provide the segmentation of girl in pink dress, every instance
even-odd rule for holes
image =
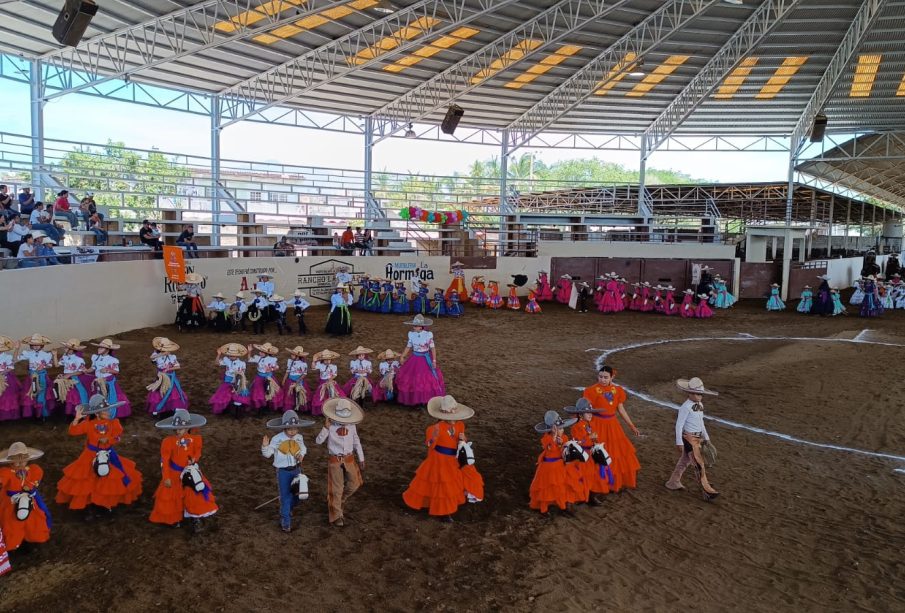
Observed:
[[[602,311],[606,313],[614,313],[622,310],[623,303],[621,294],[619,290],[619,285],[615,273],[610,273],[605,285],[604,297],[602,303]]]
[[[643,312],[652,312],[654,309],[654,303],[651,291],[651,287],[650,283],[645,281],[641,285],[641,302],[639,310]]]
[[[327,349],[313,356],[313,368],[319,372],[320,382],[313,395],[311,403],[311,413],[316,416],[323,414],[323,406],[326,401],[332,398],[347,398],[343,390],[336,382],[338,367],[332,362],[341,356],[337,353]]]
[[[375,403],[383,400],[380,390],[371,377],[373,366],[369,356],[374,351],[360,345],[348,355],[354,357],[349,366],[352,375],[343,387],[344,394],[362,407],[369,397]]]
[[[572,287],[572,277],[567,274],[563,274],[557,282],[555,293],[555,299],[562,304],[568,305],[571,297]]]
[[[658,313],[665,313],[665,304],[663,296],[663,292],[664,288],[659,284],[653,289],[655,290],[653,299],[654,307],[654,311]]]
[[[54,385],[57,391],[57,397],[66,404],[64,411],[66,415],[74,415],[76,406],[88,403],[93,379],[87,372],[87,367],[82,352],[86,347],[77,339],[70,339],[61,344],[64,352],[58,361],[64,371],[55,380]]]
[[[695,306],[693,302],[694,291],[690,289],[686,289],[684,292],[684,297],[681,305],[679,309],[679,315],[683,318],[695,318]]]
[[[400,360],[401,366],[395,378],[398,403],[407,406],[425,405],[432,398],[446,395],[445,381],[442,372],[437,364],[436,351],[432,332],[425,329],[433,323],[419,314],[405,324],[412,326],[412,330],[408,334],[407,345]]]
[[[15,365],[12,352],[16,349],[16,343],[8,337],[0,336],[0,421],[20,419],[23,415],[20,406],[20,384],[14,373]],[[0,563],[2,563],[2,557],[0,557]]]
[[[602,275],[596,278],[593,302],[599,312],[604,312],[603,303],[606,287],[607,277],[606,275]]]
[[[675,289],[671,284],[665,288],[664,305],[664,314],[670,316],[678,314],[679,308],[674,295]]]
[[[536,296],[538,302],[543,301],[553,301],[553,292],[549,280],[547,271],[542,270],[538,271],[537,288]]]
[[[628,309],[634,311],[640,311],[642,304],[641,290],[640,292],[641,284],[639,283],[634,283],[630,285],[632,289],[630,296],[628,305]]]
[[[284,412],[288,410],[294,410],[298,413],[309,413],[311,397],[310,389],[305,381],[305,377],[308,372],[308,365],[305,359],[309,354],[305,352],[302,346],[297,346],[292,349],[287,349],[290,355],[286,362],[285,373],[281,385],[281,391],[280,406]]]
[[[695,312],[695,318],[711,318],[714,314],[708,303],[709,296],[706,294],[699,294],[698,296],[699,300]]]

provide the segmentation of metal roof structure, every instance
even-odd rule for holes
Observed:
[[[40,61],[45,98],[95,89],[116,79],[215,96],[220,127],[286,107],[368,118],[376,139],[405,130],[410,122],[438,125],[451,102],[466,110],[461,126],[503,131],[509,153],[540,133],[641,135],[643,157],[674,135],[732,135],[791,136],[794,150],[804,140],[817,113],[826,114],[830,133],[905,130],[905,0],[608,0],[248,0],[98,0],[99,10],[79,47],[60,47],[50,34],[62,0],[20,0],[0,4],[0,52]]]

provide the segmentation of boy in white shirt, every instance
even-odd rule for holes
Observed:
[[[298,335],[302,335],[306,333],[307,329],[304,318],[305,311],[310,307],[310,303],[304,298],[305,294],[300,290],[296,290],[293,295],[293,299],[289,306],[293,307],[298,329]]]
[[[364,413],[357,404],[346,398],[334,398],[324,402],[323,411],[326,418],[324,426],[316,438],[317,445],[327,443],[328,458],[327,471],[327,487],[328,517],[330,524],[336,527],[344,526],[343,506],[347,499],[353,495],[362,484],[361,472],[364,468],[364,458],[363,451],[356,427],[363,419]]]
[[[292,483],[298,478],[301,482],[303,492],[307,490],[307,477],[301,473],[301,463],[307,451],[299,428],[314,425],[314,420],[302,420],[294,410],[288,410],[281,417],[267,421],[267,428],[281,431],[270,439],[266,434],[263,438],[261,451],[264,458],[273,458],[278,484],[280,508],[280,523],[282,531],[287,533],[291,532],[291,512],[301,499],[293,490]]]
[[[705,388],[701,378],[694,377],[690,379],[680,379],[675,383],[679,389],[687,394],[687,400],[680,406],[675,427],[675,438],[679,459],[666,487],[672,490],[684,489],[681,483],[682,475],[689,465],[694,466],[706,500],[714,500],[719,494],[710,484],[706,475],[705,460],[702,448],[711,442],[705,426],[702,400],[704,395],[717,396],[717,392]]]

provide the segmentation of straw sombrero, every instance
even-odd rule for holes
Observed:
[[[296,290],[293,294],[294,297],[304,297],[306,294],[300,290]]]
[[[264,294],[266,293],[265,290],[257,288],[255,288],[251,290],[253,293],[260,294]]]
[[[235,297],[240,299],[244,299],[244,292],[240,291],[235,294]]]
[[[28,345],[39,345],[43,346],[48,344],[51,342],[50,339],[45,336],[38,334],[33,334],[33,335],[22,340],[22,343]]]
[[[348,355],[352,356],[356,356],[362,354],[368,354],[373,353],[373,350],[359,345],[359,346],[348,354]]]
[[[341,424],[356,424],[363,421],[364,413],[360,406],[353,401],[347,398],[333,398],[326,401],[323,405],[322,410],[324,415],[332,421]]]
[[[413,316],[412,320],[403,322],[404,324],[414,326],[420,326],[424,327],[431,326],[433,322],[430,318],[426,318],[420,313]]]
[[[303,346],[297,346],[291,349],[287,348],[286,347],[286,351],[293,355],[300,357],[307,357],[309,354],[305,352]]]
[[[430,399],[427,405],[427,410],[428,414],[437,419],[444,421],[459,421],[468,419],[474,416],[475,412],[472,408],[457,402],[452,395],[441,396]]]
[[[564,429],[565,428],[575,424],[579,420],[576,418],[567,418],[563,419],[555,410],[550,410],[545,413],[544,421],[535,425],[534,428],[537,432],[544,433],[552,431],[553,427],[557,426]]]
[[[6,351],[10,351],[14,349],[15,345],[14,341],[8,337],[4,336],[0,336],[0,352]]]
[[[179,350],[180,346],[166,337],[155,337],[152,341],[152,346],[156,351],[174,352]]]
[[[683,291],[684,294],[693,295],[694,295],[695,291],[691,289],[687,289]]]
[[[400,357],[400,355],[391,349],[387,349],[387,350],[378,354],[377,357],[380,360],[392,360]]]
[[[88,404],[81,404],[77,405],[76,409],[81,411],[85,415],[92,415],[114,409],[127,403],[123,401],[110,404],[104,396],[100,394],[94,394],[89,400]]]
[[[697,394],[717,396],[718,392],[706,389],[701,379],[697,377],[694,377],[690,379],[677,379],[676,384],[677,388],[684,392]]]
[[[218,292],[211,297],[214,298],[224,299],[224,294],[223,296],[222,292]]]
[[[201,415],[190,413],[184,409],[177,409],[172,416],[156,423],[155,427],[162,429],[178,430],[179,429],[190,429],[204,426],[207,422],[206,418]]]
[[[92,343],[92,345],[97,347],[104,348],[111,350],[115,350],[120,348],[120,345],[115,344],[112,339],[106,338],[108,339],[104,339],[99,343]]]
[[[79,339],[71,338],[66,341],[61,343],[61,346],[69,349],[79,351],[83,350],[87,347],[80,343]]]
[[[334,289],[343,289],[343,290],[347,289],[347,285],[346,285],[342,283],[338,283],[335,287]]]
[[[452,268],[457,267],[463,267],[466,265],[458,260],[450,265]]]
[[[282,302],[286,299],[280,295],[275,293],[271,295],[270,300],[271,302],[276,303]]]
[[[185,284],[201,284],[204,280],[203,276],[197,273],[188,273],[185,277]]]
[[[314,361],[327,360],[334,360],[340,358],[340,354],[328,349],[326,349],[314,355]]]
[[[282,430],[292,428],[296,428],[307,427],[315,424],[315,420],[305,419],[300,419],[296,411],[292,410],[288,410],[284,412],[282,416],[268,421],[266,427],[270,429],[275,429]]]
[[[44,456],[44,451],[37,449],[28,447],[23,442],[13,442],[7,451],[0,451],[0,464],[24,460],[29,462]]]
[[[247,348],[239,343],[227,343],[218,349],[219,353],[228,357],[235,358],[242,357],[247,354]]]
[[[253,344],[254,348],[259,351],[265,353],[269,355],[276,355],[279,353],[279,349],[268,342],[263,343],[265,344]]]

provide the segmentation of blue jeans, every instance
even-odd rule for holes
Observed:
[[[38,223],[31,226],[32,230],[39,230],[44,232],[49,237],[59,244],[63,240],[64,232],[52,224],[42,223]]]
[[[56,216],[62,216],[66,218],[69,222],[72,230],[78,230],[78,217],[74,212],[55,209],[54,214]]]
[[[19,268],[27,268],[43,266],[44,264],[43,259],[20,259],[18,265]]]
[[[176,241],[177,245],[184,248],[186,250],[186,254],[189,259],[197,258],[198,249],[198,245],[195,243],[191,243],[183,241]]]
[[[281,526],[285,528],[291,527],[291,514],[292,510],[300,502],[291,490],[291,483],[294,477],[300,474],[300,468],[297,466],[292,469],[277,469],[277,477],[279,489],[280,503],[280,514]]]
[[[103,246],[107,244],[108,238],[108,233],[102,229],[96,228],[89,229],[95,234],[95,243],[99,246]]]

